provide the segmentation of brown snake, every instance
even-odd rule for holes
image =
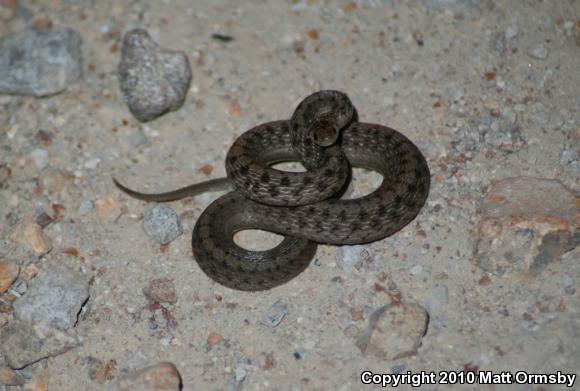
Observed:
[[[166,193],[146,194],[133,191],[115,181],[118,187],[129,195],[142,200],[164,202],[216,189],[237,189],[214,201],[200,216],[193,231],[192,244],[195,259],[205,273],[219,283],[234,289],[253,291],[269,289],[288,281],[302,272],[314,257],[318,243],[341,245],[371,242],[392,235],[413,220],[424,204],[429,193],[430,173],[426,160],[417,147],[403,135],[393,129],[376,124],[357,122],[355,109],[346,94],[331,90],[323,90],[310,95],[299,104],[290,120],[276,121],[259,125],[242,134],[231,147],[226,158],[227,177],[196,184]],[[350,166],[370,169],[382,175],[383,181],[378,189],[362,198],[344,200],[337,198],[350,176]],[[284,235],[284,239],[277,247],[264,251],[245,250],[234,243],[233,234],[245,229],[260,229]],[[285,172],[270,167],[276,162],[300,160],[307,172]]]

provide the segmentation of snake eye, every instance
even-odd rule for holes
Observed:
[[[310,128],[311,135],[313,142],[322,147],[327,147],[333,145],[337,140],[339,136],[339,131],[338,127],[334,124],[328,121],[315,121]]]

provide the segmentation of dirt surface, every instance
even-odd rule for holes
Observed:
[[[577,373],[580,366],[580,265],[578,248],[552,261],[538,275],[491,275],[478,268],[471,259],[476,238],[476,213],[483,196],[496,181],[516,175],[558,179],[572,189],[579,190],[580,100],[580,2],[563,1],[439,2],[458,4],[427,7],[423,1],[254,1],[170,2],[120,1],[86,2],[56,1],[15,1],[17,11],[0,21],[0,36],[34,25],[74,28],[82,36],[83,78],[55,96],[40,99],[10,95],[0,96],[0,162],[10,167],[11,176],[0,188],[0,256],[16,260],[24,271],[34,265],[41,271],[49,262],[63,263],[90,279],[90,296],[86,311],[75,327],[83,345],[23,369],[30,388],[45,381],[49,390],[103,390],[128,372],[165,360],[174,363],[183,377],[184,390],[331,390],[381,389],[361,382],[361,372],[390,373],[457,371],[527,371],[531,373]],[[432,186],[428,202],[415,221],[393,236],[364,247],[358,267],[346,268],[337,247],[321,245],[311,266],[291,282],[266,292],[246,293],[226,289],[206,277],[193,260],[190,235],[197,218],[216,193],[167,204],[181,217],[184,233],[165,247],[148,237],[142,227],[144,210],[152,205],[124,196],[112,183],[113,176],[142,191],[168,190],[225,174],[224,157],[234,139],[255,124],[289,117],[299,100],[322,88],[346,91],[357,108],[361,120],[391,126],[408,136],[424,153],[432,171]],[[122,34],[135,27],[145,28],[161,47],[184,51],[190,60],[193,77],[184,107],[145,124],[134,119],[123,101],[117,76]],[[372,312],[391,303],[418,303],[429,311],[429,323],[416,353],[397,357],[363,354],[356,343],[356,335],[367,327]],[[53,249],[42,257],[8,239],[17,224],[40,209],[58,219],[43,229]],[[172,279],[177,299],[174,304],[150,304],[142,289],[158,278]],[[287,306],[287,313],[277,326],[262,321],[277,301]],[[48,152],[48,164],[40,170],[30,152],[39,148]],[[372,176],[354,175],[361,193],[372,191]],[[263,246],[269,238],[260,233],[244,241],[249,246]],[[563,389],[561,385],[519,385],[509,389]],[[442,389],[440,385],[426,385],[423,389]]]

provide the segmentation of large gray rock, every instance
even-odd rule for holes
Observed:
[[[17,319],[46,324],[61,330],[65,330],[74,326],[77,320],[77,316],[83,304],[89,297],[88,282],[83,278],[62,265],[57,265],[43,271],[32,283],[25,295],[17,299],[14,303],[14,314]]]
[[[19,369],[47,357],[59,355],[79,345],[80,341],[77,336],[73,333],[61,331],[44,324],[35,324],[28,322],[13,322],[1,330],[0,337],[0,350],[5,357],[7,364],[14,369]]]
[[[167,112],[176,110],[182,106],[186,96],[191,78],[191,71],[188,59],[183,52],[162,49],[154,42],[146,31],[142,29],[134,29],[124,35],[122,48],[121,59],[118,70],[120,85],[125,100],[130,110],[137,119],[143,122],[152,120]]]
[[[70,84],[80,78],[82,72],[81,59],[81,37],[77,32],[71,29],[45,29],[29,28],[0,40],[0,93],[30,95],[40,97],[55,94],[64,90]]]

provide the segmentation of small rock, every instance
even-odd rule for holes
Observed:
[[[133,133],[128,136],[128,140],[131,145],[135,147],[139,147],[144,145],[148,145],[149,141],[146,135],[145,135],[143,131],[138,131]]]
[[[96,158],[92,158],[86,161],[83,166],[88,169],[90,170],[94,170],[98,167],[101,162],[101,159],[98,157],[94,157]]]
[[[47,357],[55,356],[63,353],[79,345],[80,342],[75,333],[61,331],[44,324],[35,324],[28,322],[22,322],[14,321],[2,330],[0,349],[4,355],[7,363],[12,368],[19,369]]]
[[[421,340],[427,330],[429,316],[424,308],[417,304],[409,304],[400,303],[384,306],[378,309],[370,316],[368,327],[357,336],[356,345],[364,354],[370,354],[381,359],[394,360],[415,354],[421,344]]]
[[[24,222],[15,229],[11,236],[11,239],[17,242],[26,244],[29,246],[36,256],[41,256],[48,253],[52,249],[52,245],[49,239],[44,234],[40,225],[34,222],[27,221],[29,222]]]
[[[560,156],[560,164],[564,165],[573,163],[578,161],[578,154],[575,150],[571,149],[565,149],[561,151]]]
[[[338,268],[344,271],[351,272],[354,270],[360,270],[366,260],[367,261],[371,257],[367,246],[363,245],[345,245],[337,248],[335,255],[336,263]]]
[[[81,62],[81,36],[72,29],[46,29],[29,28],[0,40],[0,93],[31,95],[39,97],[55,94],[64,90],[71,83],[80,78],[82,69]]]
[[[161,244],[166,244],[170,242],[181,235],[183,231],[179,217],[174,210],[167,206],[162,204],[157,204],[145,212],[144,217],[143,226],[146,233]]]
[[[213,346],[219,343],[223,340],[223,336],[221,334],[214,332],[210,332],[207,338],[207,341],[208,345]]]
[[[538,272],[549,263],[559,258],[565,253],[575,248],[580,242],[579,226],[580,218],[580,197],[557,180],[525,177],[506,178],[495,184],[482,202],[479,220],[478,237],[474,251],[474,258],[478,266],[487,271],[499,275],[509,272]]]
[[[113,221],[117,219],[121,215],[122,211],[121,205],[118,201],[114,196],[106,196],[106,197],[99,199],[95,202],[97,213],[100,218],[104,220],[109,220]]]
[[[147,287],[143,288],[143,293],[149,300],[153,301],[171,303],[175,303],[177,300],[177,296],[174,285],[172,280],[165,278],[159,278],[151,281]]]
[[[549,52],[545,45],[541,43],[535,43],[537,44],[533,44],[528,47],[527,54],[531,57],[535,59],[543,60],[547,58]]]
[[[91,199],[87,198],[86,198],[81,201],[81,202],[79,206],[78,213],[83,216],[86,215],[92,211],[94,207],[94,203]]]
[[[24,377],[23,377],[9,367],[4,365],[0,365],[0,385],[14,386],[23,385],[25,381]]]
[[[36,167],[40,170],[44,169],[49,164],[49,160],[48,153],[46,150],[42,149],[34,149],[30,154],[30,156],[34,163]]]
[[[493,42],[493,46],[495,50],[501,54],[505,52],[506,48],[506,43],[505,41],[506,39],[504,34],[497,34],[494,38]]]
[[[13,283],[17,278],[20,272],[20,268],[15,262],[4,260],[0,260],[0,295],[7,291]]]
[[[238,367],[235,368],[235,379],[238,384],[242,382],[246,377],[247,375],[247,371],[243,368],[238,366]]]
[[[442,308],[448,303],[448,287],[445,285],[440,285],[433,288],[428,291],[424,300],[424,303],[430,316],[430,317],[434,317],[440,313]]]
[[[174,364],[169,362],[163,362],[144,368],[128,375],[119,380],[117,384],[112,389],[112,391],[177,391],[181,390],[182,384],[180,373]]]
[[[409,272],[411,275],[417,275],[419,274],[423,271],[423,267],[420,265],[416,265],[410,268]]]
[[[507,27],[505,31],[505,38],[509,40],[514,38],[518,35],[519,31],[519,26],[514,24]]]
[[[121,60],[118,71],[121,88],[125,100],[134,116],[141,122],[149,121],[167,112],[176,110],[182,106],[188,90],[191,78],[191,72],[189,62],[185,54],[180,52],[161,49],[151,38],[145,29],[134,29],[124,34]]]
[[[260,322],[267,326],[273,328],[277,327],[285,316],[288,314],[288,306],[280,301],[278,301],[272,305],[266,314],[262,318]]]
[[[45,270],[34,280],[24,296],[14,301],[15,317],[22,320],[46,324],[61,330],[65,330],[74,326],[82,306],[89,296],[88,284],[84,279],[64,266],[59,264]]]

